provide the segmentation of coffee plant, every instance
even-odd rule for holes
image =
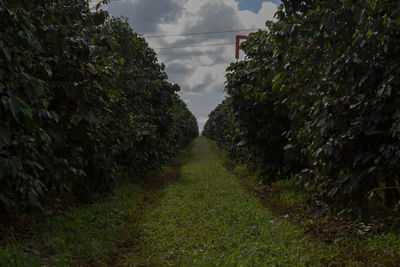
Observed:
[[[169,158],[189,143],[198,133],[196,119],[178,96],[179,86],[168,82],[163,64],[158,63],[156,53],[149,47],[144,38],[133,32],[128,23],[120,18],[109,18],[104,10],[91,11],[87,0],[33,0],[29,1],[15,0],[0,0],[0,211],[5,212],[26,211],[33,208],[43,209],[43,203],[51,201],[60,193],[70,192],[84,199],[96,192],[104,192],[115,187],[117,176],[121,171],[135,176],[157,169]]]
[[[250,34],[248,41],[241,44],[247,58],[231,65],[227,70],[226,90],[228,98],[211,113],[205,126],[203,134],[215,140],[239,159],[261,170],[261,177],[267,182],[296,176],[306,189],[312,192],[315,198],[336,210],[348,212],[355,217],[360,216],[367,222],[368,205],[374,203],[396,210],[400,204],[400,108],[399,78],[400,50],[400,2],[392,0],[299,1],[285,0],[275,15],[276,20],[267,22],[268,30]]]

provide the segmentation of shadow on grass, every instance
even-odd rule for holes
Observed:
[[[81,205],[71,210],[63,212],[58,215],[45,217],[40,223],[30,225],[27,232],[16,235],[12,228],[6,229],[3,242],[0,246],[0,266],[114,266],[124,254],[131,250],[140,249],[141,232],[139,227],[141,218],[147,210],[156,207],[163,197],[163,188],[179,179],[180,168],[186,161],[191,146],[190,145],[173,158],[158,172],[150,173],[148,179],[132,184],[128,183],[123,185],[112,194],[96,203]]]
[[[271,185],[265,185],[259,182],[257,178],[258,174],[249,170],[246,166],[228,158],[225,152],[220,149],[214,144],[214,150],[221,150],[217,154],[219,155],[225,168],[237,177],[242,187],[257,197],[263,205],[282,221],[287,221],[301,229],[303,233],[307,235],[311,241],[321,241],[330,246],[337,247],[338,259],[343,265],[370,266],[398,266],[400,261],[400,232],[399,227],[387,227],[387,220],[381,216],[372,216],[370,226],[365,226],[360,220],[355,221],[337,216],[337,214],[329,214],[325,216],[318,216],[318,208],[309,205],[309,201],[310,197],[300,185],[296,184],[295,179],[284,180],[276,182]]]

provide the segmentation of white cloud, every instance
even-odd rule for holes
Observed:
[[[264,2],[259,12],[256,15],[254,12],[245,10],[243,11],[238,11],[239,15],[238,15],[245,28],[264,27],[265,27],[265,22],[268,20],[272,20],[275,13],[277,9],[276,5],[270,2]]]
[[[160,35],[186,33],[231,30],[253,28],[264,28],[266,20],[272,20],[277,9],[276,5],[270,2],[264,2],[258,13],[245,10],[239,10],[236,0],[124,0],[111,3],[109,9],[111,15],[127,17],[135,30],[146,35]],[[229,46],[171,49],[157,51],[160,62],[165,62],[166,70],[170,81],[181,85],[182,94],[188,106],[198,119],[201,127],[208,114],[224,97],[224,91],[225,71],[229,64],[234,61],[235,49],[234,44]],[[250,32],[242,32],[238,33],[228,33],[160,38],[148,38],[149,45],[154,48],[163,47],[225,43],[235,43],[235,34],[246,34]]]
[[[208,118],[209,117],[205,117],[201,116],[198,118],[198,122],[202,124],[205,124],[207,122]]]

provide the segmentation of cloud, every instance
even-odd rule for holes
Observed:
[[[193,67],[177,62],[173,62],[167,65],[166,66],[166,71],[168,75],[170,82],[175,83],[181,84],[184,79],[188,76],[190,76],[193,72]]]
[[[172,49],[155,49],[158,54],[159,61],[165,63],[168,77],[171,82],[181,84],[181,96],[198,119],[200,128],[204,125],[204,120],[215,106],[219,104],[225,96],[224,90],[225,71],[231,62],[235,61],[234,55],[235,49],[234,43],[236,34],[248,34],[250,31],[186,36],[173,36],[162,38],[146,38],[150,35],[163,35],[185,33],[195,33],[256,28],[264,28],[266,20],[272,20],[277,9],[276,0],[267,1],[257,0],[252,1],[238,0],[123,0],[112,2],[107,8],[112,16],[124,16],[128,18],[135,31],[143,34],[151,47],[156,48],[163,48],[193,45],[222,44],[230,43],[230,45],[205,47]]]
[[[217,31],[221,31],[229,29],[239,29],[243,28],[243,26],[234,7],[219,1],[215,2],[213,1],[206,4],[201,7],[199,11],[196,15],[197,19],[184,28],[184,32],[198,32]],[[198,40],[222,39],[226,39],[227,35],[217,34],[213,34],[209,35],[201,35],[194,38]]]
[[[122,16],[128,18],[130,23],[138,33],[153,33],[158,31],[161,23],[173,23],[180,17],[184,10],[183,8],[184,4],[188,0],[122,0],[120,1],[113,1],[107,6],[107,10],[114,16]]]
[[[175,63],[182,64],[193,67],[206,65],[209,66],[228,61],[232,59],[232,51],[234,51],[234,45],[230,46],[230,50],[233,50],[227,52],[226,47],[212,47],[190,48],[176,49],[156,50],[160,59],[164,62],[170,64]],[[203,44],[203,42],[200,42],[196,44]],[[208,44],[205,41],[204,44]]]
[[[207,122],[208,118],[209,117],[205,117],[201,116],[198,118],[198,122],[202,124],[205,124]]]
[[[189,89],[191,92],[195,92],[199,93],[209,91],[208,89],[212,86],[216,79],[217,78],[213,77],[212,73],[208,71],[204,72],[203,71],[202,69],[198,69],[192,76],[196,81],[195,82],[191,87],[189,84]]]
[[[243,11],[239,11],[239,15],[241,20],[246,28],[252,28],[253,26],[264,27],[265,27],[265,22],[268,20],[273,20],[274,15],[277,9],[276,5],[270,2],[263,2],[261,8],[257,14],[254,13],[250,11],[245,10]]]

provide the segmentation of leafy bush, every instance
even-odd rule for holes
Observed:
[[[398,78],[400,22],[399,15],[400,8],[397,1],[380,1],[352,0],[339,3],[328,1],[288,1],[284,1],[276,14],[276,21],[267,22],[268,31],[252,33],[242,46],[247,56],[245,60],[231,65],[228,69],[226,91],[229,97],[224,103],[225,107],[216,109],[216,113],[211,113],[203,134],[217,140],[228,132],[233,134],[223,146],[246,152],[238,158],[246,162],[250,161],[263,171],[263,178],[269,181],[297,175],[300,181],[320,199],[334,207],[344,208],[355,216],[361,215],[366,220],[366,210],[369,196],[391,208],[398,208],[400,199],[399,108]],[[220,120],[222,115],[232,129],[222,129],[213,121]],[[210,128],[214,128],[211,135]]]
[[[159,64],[156,55],[143,38],[132,31],[127,22],[116,18],[109,18],[105,11],[90,11],[88,1],[82,0],[46,1],[0,1],[0,14],[2,22],[0,26],[0,99],[0,207],[8,211],[19,210],[34,206],[40,208],[44,196],[50,201],[55,194],[68,190],[86,199],[93,192],[103,192],[115,186],[116,173],[122,171],[140,174],[160,167],[162,163],[190,142],[198,134],[197,121],[176,93],[181,88],[168,82],[163,63]]]

